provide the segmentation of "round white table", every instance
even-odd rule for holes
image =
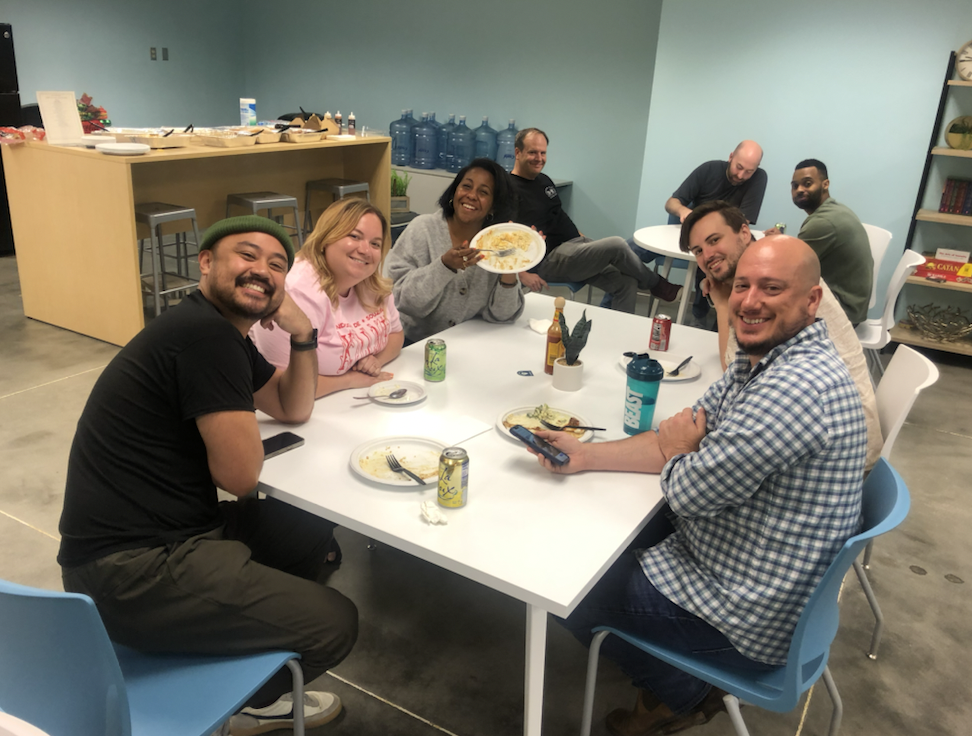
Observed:
[[[687,261],[686,275],[681,295],[676,319],[677,323],[684,324],[684,317],[687,307],[691,300],[692,289],[697,265],[694,258],[680,249],[679,244],[681,225],[672,225],[649,226],[638,230],[634,234],[634,242],[647,250],[665,257],[661,272],[663,278],[668,278],[673,261],[677,259]],[[659,300],[654,299],[652,308],[649,313],[649,317],[653,317],[657,310]],[[763,236],[761,231],[751,229],[754,239]]]

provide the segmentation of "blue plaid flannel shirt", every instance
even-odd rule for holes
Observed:
[[[845,541],[860,530],[861,492],[867,442],[866,426],[858,390],[829,338],[825,323],[819,320],[771,351],[753,368],[742,351],[720,380],[713,384],[695,407],[706,409],[707,433],[696,452],[674,456],[662,469],[661,486],[674,515],[675,533],[656,546],[639,552],[641,565],[652,584],[670,600],[716,627],[746,657],[770,664],[784,664],[795,627],[811,593]]]

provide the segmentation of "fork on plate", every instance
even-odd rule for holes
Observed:
[[[389,467],[393,472],[406,474],[421,485],[426,485],[426,482],[418,476],[402,466],[392,453],[386,454],[386,461]]]
[[[498,257],[506,257],[512,255],[517,252],[518,249],[514,247],[500,249],[499,250],[482,248],[478,249],[480,252],[484,252],[492,253]]]
[[[556,431],[564,431],[568,429],[599,431],[606,431],[605,428],[590,426],[573,426],[569,425],[559,426],[542,419],[539,421],[548,429]]]

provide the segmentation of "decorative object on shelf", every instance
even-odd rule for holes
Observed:
[[[930,303],[923,306],[909,305],[907,311],[910,322],[922,335],[929,339],[941,342],[953,342],[972,334],[972,321],[963,314],[961,310],[955,307],[944,307]]]
[[[583,364],[579,359],[579,354],[585,346],[590,332],[592,322],[586,318],[586,308],[571,333],[561,311],[558,316],[561,329],[561,337],[564,349],[564,356],[556,359],[554,363],[553,378],[553,387],[565,391],[575,391],[580,389],[583,369]]]
[[[83,133],[88,134],[104,130],[112,125],[107,113],[103,107],[96,107],[91,104],[93,98],[85,92],[77,101],[78,109],[82,125]]]
[[[391,212],[408,212],[410,205],[407,190],[412,177],[407,173],[403,174],[393,169],[391,172]]]
[[[972,116],[958,116],[946,125],[944,138],[949,147],[958,150],[972,150]]]
[[[956,52],[955,69],[959,77],[966,81],[972,82],[972,39]]]

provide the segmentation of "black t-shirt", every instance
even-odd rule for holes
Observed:
[[[580,234],[570,217],[562,210],[562,203],[553,181],[547,176],[541,173],[533,181],[513,174],[512,181],[519,198],[517,222],[541,231],[546,237],[546,246],[548,252],[565,242],[577,238]]]
[[[751,224],[755,223],[760,210],[767,183],[767,173],[763,170],[758,168],[748,180],[737,186],[732,185],[727,178],[728,161],[713,160],[702,164],[693,171],[673,194],[684,206],[693,208],[710,201],[723,200],[741,209]]]
[[[195,421],[198,416],[221,411],[254,411],[253,394],[270,380],[275,370],[221,313],[196,290],[175,308],[165,311],[126,345],[105,369],[92,390],[79,422],[69,458],[64,505],[59,527],[62,537],[58,563],[70,568],[128,548],[153,547],[184,540],[219,526],[216,492],[208,466],[206,448]]]

